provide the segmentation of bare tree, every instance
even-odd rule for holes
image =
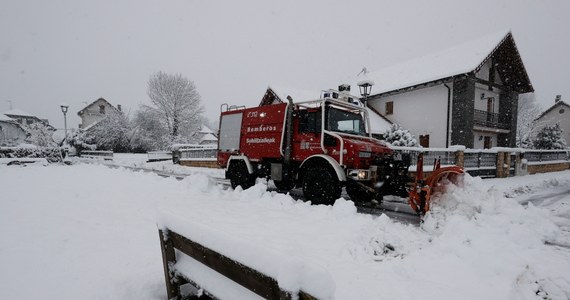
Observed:
[[[162,72],[157,72],[151,76],[148,85],[148,95],[153,105],[148,107],[147,109],[156,111],[162,118],[169,132],[171,142],[185,141],[185,137],[189,137],[191,132],[199,128],[203,108],[200,96],[193,82],[180,74],[173,75]]]
[[[539,126],[535,120],[540,115],[542,110],[540,106],[536,103],[535,99],[535,95],[532,93],[528,93],[519,95],[518,108],[516,142],[518,147],[527,148],[532,148],[532,140]]]

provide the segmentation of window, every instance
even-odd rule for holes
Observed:
[[[492,146],[492,140],[490,136],[485,136],[484,139],[484,149],[490,149]]]
[[[562,114],[566,111],[564,109],[560,109],[559,112],[559,114]]]
[[[388,101],[390,102],[386,102],[385,108],[386,112],[386,115],[392,115],[393,113],[393,101]]]
[[[420,135],[420,145],[425,148],[429,148],[429,135]]]
[[[101,114],[105,114],[105,107],[104,105],[100,105],[99,108],[99,113]]]
[[[26,119],[26,124],[29,125],[33,124],[33,120],[29,119]]]

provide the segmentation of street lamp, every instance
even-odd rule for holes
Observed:
[[[67,127],[66,114],[68,110],[69,106],[65,105],[66,104],[61,104],[60,106],[63,114],[64,116],[64,128],[65,136],[63,141],[66,141],[67,135]]]
[[[364,99],[364,105],[366,108],[367,104],[367,99],[370,94],[372,86],[374,85],[374,82],[370,80],[364,80],[357,83],[357,84],[359,87],[360,93],[361,95]]]

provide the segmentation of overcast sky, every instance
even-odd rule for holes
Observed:
[[[63,127],[63,117],[59,106],[63,101],[71,107],[68,116],[69,127],[76,127],[80,120],[76,113],[87,104],[101,97],[133,114],[140,104],[149,103],[146,86],[149,76],[159,70],[170,73],[180,73],[195,82],[209,118],[217,119],[221,103],[257,105],[269,84],[316,90],[336,87],[341,82],[353,77],[365,66],[371,71],[499,31],[511,29],[540,104],[545,108],[554,103],[555,94],[563,94],[563,99],[570,100],[570,1],[486,1],[266,1],[161,0],[95,1],[61,0],[50,1],[2,0],[0,7],[0,112],[9,110],[9,100],[14,107],[45,118],[58,128]]]

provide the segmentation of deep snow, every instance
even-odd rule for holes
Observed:
[[[313,206],[285,195],[266,191],[263,182],[246,191],[224,190],[197,169],[182,181],[124,169],[113,169],[99,165],[78,164],[71,166],[0,166],[0,225],[3,237],[0,241],[0,299],[166,299],[157,227],[166,225],[274,276],[289,289],[301,288],[324,297],[339,299],[538,299],[568,299],[570,295],[570,193],[570,171],[505,179],[484,180],[467,177],[461,187],[451,187],[447,195],[443,196],[421,227],[395,222],[388,218],[357,214],[351,201],[340,200],[333,207]]]

